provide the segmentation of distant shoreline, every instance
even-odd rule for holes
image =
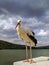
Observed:
[[[25,45],[20,45],[11,43],[6,41],[0,40],[0,50],[5,49],[25,49]],[[32,47],[32,49],[49,49],[49,46],[41,46],[39,47]],[[29,50],[29,45],[28,48]]]

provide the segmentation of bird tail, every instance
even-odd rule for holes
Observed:
[[[35,39],[36,40],[35,45],[36,47],[37,43],[37,40]]]
[[[36,47],[37,43],[37,39],[34,37],[32,37],[33,42],[34,41]]]

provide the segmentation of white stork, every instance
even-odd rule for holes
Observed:
[[[28,53],[27,47],[27,43],[30,43],[30,61],[31,63],[35,61],[32,60],[32,46],[36,46],[37,42],[37,41],[34,36],[35,34],[35,33],[27,29],[23,29],[21,25],[22,24],[21,20],[19,20],[17,21],[16,30],[19,37],[20,38],[25,41],[23,42],[26,42],[26,46],[25,44],[26,48],[26,60],[24,61],[29,62],[28,55],[28,54],[27,51]]]

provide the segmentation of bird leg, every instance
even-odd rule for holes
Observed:
[[[28,55],[28,49],[26,44],[26,58],[25,62],[29,62]]]
[[[30,63],[35,62],[32,58],[32,47],[30,43]]]
[[[32,48],[30,43],[30,61],[32,64]]]

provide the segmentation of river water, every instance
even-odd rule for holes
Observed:
[[[13,65],[13,62],[23,60],[25,59],[25,54],[26,54],[25,50],[0,50],[0,65]],[[49,56],[49,49],[32,49],[32,54],[33,58],[41,56]],[[30,58],[30,53],[28,49],[28,55]]]

